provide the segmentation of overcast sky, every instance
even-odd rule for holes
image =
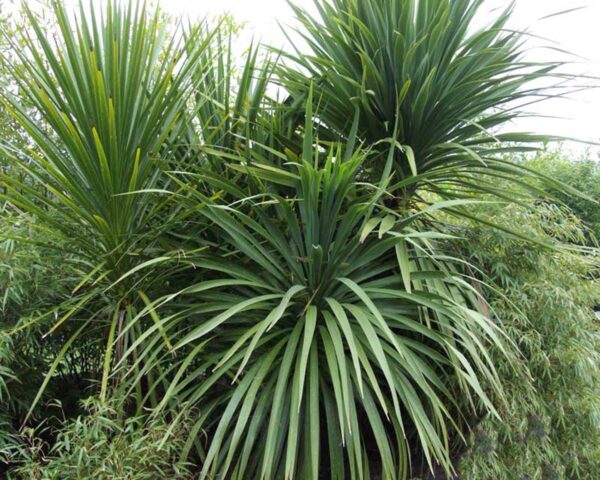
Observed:
[[[542,44],[554,46],[582,57],[570,59],[578,63],[569,67],[570,73],[586,73],[600,78],[600,0],[516,0],[516,7],[512,22],[514,27],[525,29],[549,40],[542,42],[533,40],[528,54],[531,59],[546,60],[557,58],[558,54],[538,47]],[[163,7],[171,13],[189,15],[195,17],[230,12],[240,21],[245,22],[249,31],[256,37],[275,46],[283,46],[286,39],[277,23],[287,26],[294,25],[294,19],[285,0],[161,0]],[[523,121],[516,127],[543,133],[571,136],[590,141],[600,141],[600,87],[576,94],[573,100],[550,100],[533,108],[535,112],[545,116],[560,117],[553,119],[537,118]],[[493,9],[508,5],[508,0],[488,0],[481,17],[493,18]],[[542,19],[549,15],[580,6],[585,8],[560,16]],[[313,0],[295,0],[298,4],[310,8]]]

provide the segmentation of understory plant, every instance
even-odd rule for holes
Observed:
[[[600,210],[597,204],[600,199],[600,158],[594,158],[592,151],[576,154],[560,148],[552,149],[548,148],[524,160],[525,165],[542,171],[547,175],[557,179],[580,191],[583,195],[570,195],[558,189],[551,191],[557,200],[571,209],[572,213],[581,219],[587,227],[588,244],[595,245],[600,237]]]
[[[0,241],[0,289],[2,296],[0,303],[0,313],[2,320],[0,324],[0,382],[4,390],[0,404],[0,414],[4,420],[4,426],[1,430],[0,437],[8,439],[8,433],[19,427],[27,413],[52,360],[62,349],[68,330],[52,338],[43,338],[48,324],[38,325],[22,329],[18,328],[69,299],[72,290],[77,284],[77,274],[60,250],[61,244],[52,239],[37,223],[32,216],[19,211],[7,203],[0,213],[0,227],[2,234]],[[86,378],[93,375],[94,368],[85,361],[89,349],[81,341],[74,356],[68,354],[43,397],[44,401],[60,396],[65,402],[65,409],[70,410],[70,405],[77,405]],[[48,411],[41,409],[35,412],[36,420],[46,415]],[[98,352],[94,352],[90,359],[92,363]]]
[[[187,464],[179,461],[179,454],[185,442],[186,432],[179,422],[175,428],[166,421],[154,417],[150,424],[140,417],[124,417],[116,401],[102,402],[92,397],[82,402],[86,414],[66,422],[53,434],[57,436],[52,446],[46,445],[43,439],[44,423],[35,428],[29,428],[24,431],[18,444],[7,452],[17,459],[17,465],[11,472],[8,479],[38,480],[95,478],[101,480],[119,479],[124,480],[153,480],[158,478],[183,479],[192,478]]]

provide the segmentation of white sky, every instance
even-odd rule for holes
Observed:
[[[559,54],[538,48],[540,44],[554,46],[583,58],[572,59],[578,63],[569,67],[569,73],[587,74],[600,77],[600,0],[516,0],[516,8],[512,22],[514,27],[527,30],[549,40],[544,42],[532,41],[529,52],[530,58],[540,60],[565,59]],[[284,46],[285,38],[278,24],[293,25],[295,21],[286,0],[159,0],[164,9],[172,13],[199,17],[227,12],[232,13],[238,21],[246,22],[249,32],[264,42],[276,46]],[[589,141],[600,142],[600,87],[573,95],[573,100],[550,100],[531,108],[536,113],[560,118],[547,119],[538,118],[521,120],[517,129],[574,137]],[[489,0],[483,11],[483,20],[495,8],[508,5],[509,0]],[[544,16],[581,6],[585,9],[542,20]],[[297,4],[310,8],[313,0],[294,0]],[[595,84],[600,86],[600,80]]]

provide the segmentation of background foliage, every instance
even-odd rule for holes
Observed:
[[[582,219],[595,238],[588,240],[592,243],[598,240],[600,232],[600,210],[595,202],[600,198],[600,163],[596,155],[596,159],[591,152],[580,154],[573,154],[559,148],[541,151],[531,158],[526,160],[526,164],[545,173],[545,174],[572,186],[585,195],[585,197],[570,195],[560,190],[550,190],[556,199],[569,207],[576,216]]]
[[[474,229],[467,233],[468,242],[462,245],[463,251],[489,272],[502,293],[489,293],[491,305],[509,335],[518,346],[522,356],[518,356],[516,369],[503,365],[500,375],[510,401],[501,414],[503,423],[487,416],[475,429],[471,436],[471,449],[460,462],[461,478],[595,479],[600,453],[600,369],[600,325],[594,309],[598,307],[600,297],[597,254],[586,255],[568,248],[558,251],[534,248],[489,229]],[[512,206],[492,213],[501,224],[510,225],[528,235],[581,244],[586,240],[586,228],[576,217],[555,205],[541,204],[533,212]]]

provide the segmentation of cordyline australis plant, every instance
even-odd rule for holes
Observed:
[[[6,109],[31,138],[32,148],[27,151],[14,151],[9,144],[2,147],[2,154],[28,175],[25,180],[9,175],[2,175],[2,181],[8,192],[3,198],[38,217],[40,228],[69,239],[69,245],[79,260],[77,268],[82,278],[71,301],[57,309],[58,321],[49,329],[51,333],[72,317],[84,316],[85,321],[67,343],[48,374],[48,382],[66,350],[85,328],[97,328],[107,344],[102,396],[106,390],[113,341],[135,309],[146,297],[144,290],[165,281],[156,270],[152,277],[136,275],[144,261],[156,264],[167,252],[157,258],[155,247],[162,231],[170,222],[173,209],[165,214],[166,201],[157,202],[132,192],[166,187],[160,152],[167,138],[178,126],[177,120],[195,89],[201,53],[212,35],[203,24],[183,33],[179,27],[172,27],[158,10],[150,13],[142,2],[121,7],[109,1],[100,18],[91,4],[87,10],[83,7],[72,17],[61,1],[52,1],[56,23],[53,31],[43,29],[32,10],[23,4],[31,28],[16,38],[8,38],[21,63],[13,69],[18,92],[3,90],[1,101]],[[91,303],[96,311],[84,311]]]
[[[514,197],[497,187],[495,179],[510,177],[515,181],[532,173],[499,154],[522,151],[524,142],[540,142],[548,138],[529,134],[498,133],[498,128],[520,116],[523,106],[550,96],[551,92],[534,87],[531,82],[550,75],[560,79],[563,75],[556,72],[561,63],[534,63],[523,59],[525,34],[506,28],[512,8],[512,4],[490,24],[476,27],[474,20],[486,0],[314,0],[318,15],[312,16],[300,7],[293,6],[300,24],[297,33],[308,45],[310,53],[283,54],[289,61],[279,69],[280,82],[294,99],[306,98],[310,84],[320,106],[319,118],[332,138],[346,137],[356,111],[360,111],[358,137],[378,152],[366,165],[370,178],[378,179],[393,173],[397,182],[412,177],[410,185],[400,185],[392,191],[400,201],[409,202],[419,187],[447,197],[485,192],[513,202]]]
[[[209,431],[209,447],[203,454],[202,478],[316,478],[327,469],[332,478],[371,478],[379,468],[385,478],[403,478],[408,474],[410,441],[419,442],[427,459],[445,462],[449,469],[448,428],[456,426],[451,414],[456,395],[472,397],[494,411],[478,380],[481,374],[500,391],[495,371],[487,355],[490,342],[502,348],[501,332],[480,310],[482,303],[475,289],[458,274],[456,266],[448,257],[439,259],[432,244],[441,234],[415,228],[420,218],[397,218],[392,211],[376,229],[370,219],[382,193],[380,187],[356,180],[369,152],[334,147],[322,152],[312,137],[312,118],[309,102],[301,157],[290,154],[285,170],[271,167],[261,179],[263,191],[247,198],[236,183],[199,174],[208,192],[212,187],[226,191],[232,202],[212,202],[207,194],[181,179],[181,188],[191,188],[190,209],[198,203],[206,206],[198,211],[221,231],[220,253],[195,264],[208,272],[208,279],[178,292],[184,311],[161,319],[163,333],[180,332],[172,378],[158,410],[175,400],[200,404],[205,410],[195,429]],[[160,347],[166,359],[170,352],[158,339],[160,332],[157,326],[153,349],[144,350],[152,357]],[[448,377],[456,378],[459,386],[453,391]],[[143,355],[136,360],[150,365]],[[184,373],[193,364],[193,372]]]
[[[521,62],[522,34],[504,31],[508,10],[488,30],[473,30],[473,20],[482,0],[338,0],[317,2],[318,20],[296,9],[311,55],[283,55],[293,60],[276,68],[251,50],[237,82],[228,35],[215,35],[204,26],[184,32],[170,30],[159,14],[149,15],[142,3],[121,7],[110,1],[103,16],[82,13],[73,21],[58,1],[53,2],[58,24],[57,47],[47,42],[33,15],[29,14],[35,40],[26,37],[16,81],[35,108],[35,116],[21,106],[19,98],[4,92],[3,103],[34,140],[32,152],[2,151],[32,176],[33,184],[2,177],[10,192],[4,198],[39,217],[40,226],[72,239],[73,252],[81,258],[81,284],[53,331],[79,316],[99,329],[98,341],[106,344],[101,396],[105,396],[111,372],[126,396],[133,393],[138,407],[176,413],[183,402],[193,405],[199,414],[182,456],[194,451],[201,462],[201,478],[370,478],[401,479],[409,476],[411,458],[418,450],[432,469],[436,463],[451,473],[449,439],[460,432],[459,403],[495,412],[480,380],[503,396],[489,350],[506,348],[501,329],[495,325],[465,262],[448,254],[440,245],[445,236],[435,210],[474,219],[469,207],[482,192],[510,201],[524,196],[493,185],[498,177],[520,185],[532,173],[500,156],[539,136],[494,134],[494,130],[519,115],[514,104],[540,92],[527,86],[557,67]],[[279,105],[265,95],[273,70],[291,98]],[[175,251],[181,252],[188,270],[169,265]],[[101,306],[90,314],[92,299]]]

